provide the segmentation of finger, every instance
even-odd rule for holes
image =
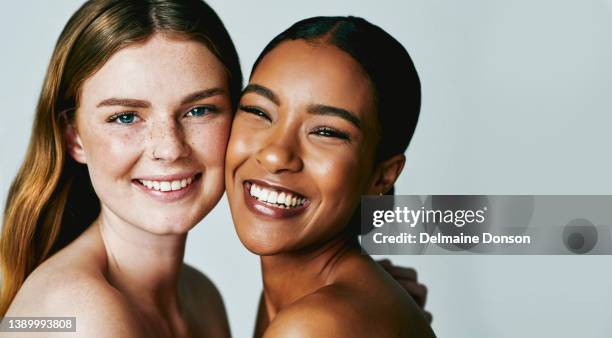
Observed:
[[[398,280],[403,289],[407,291],[409,295],[413,298],[418,305],[422,308],[425,306],[427,295],[427,289],[425,285],[409,281]]]
[[[395,278],[393,279],[404,279],[416,282],[418,278],[417,272],[415,269],[411,268],[396,266],[392,266],[388,268],[384,268]]]
[[[424,313],[424,315],[429,324],[431,325],[431,324],[433,320],[433,318],[432,314],[428,311],[423,311]]]
[[[388,267],[392,267],[393,266],[392,262],[388,259],[384,259],[380,260],[375,261],[382,266],[386,268]]]

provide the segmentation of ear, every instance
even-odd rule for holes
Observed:
[[[67,123],[65,130],[65,138],[67,145],[67,151],[72,158],[79,163],[86,164],[86,158],[84,149],[77,129],[74,123]]]
[[[380,163],[376,168],[374,172],[373,180],[368,191],[369,194],[376,195],[384,194],[391,189],[403,169],[405,162],[405,157],[404,153],[399,155],[396,155]]]

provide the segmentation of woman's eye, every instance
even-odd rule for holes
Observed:
[[[251,106],[247,106],[241,105],[240,104],[239,109],[243,111],[257,116],[266,120],[271,121],[271,119],[269,115],[265,112],[259,108]]]
[[[217,109],[213,107],[205,106],[199,106],[193,108],[189,110],[185,116],[190,117],[198,117],[206,115],[217,111]]]
[[[350,141],[349,135],[345,133],[332,128],[326,127],[319,127],[321,128],[317,128],[311,133],[318,136],[334,138],[342,139],[343,140]]]
[[[138,121],[139,117],[135,114],[137,113],[129,112],[127,113],[120,113],[112,116],[106,121],[110,122],[114,122],[118,124],[132,124]]]

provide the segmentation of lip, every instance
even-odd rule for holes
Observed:
[[[148,196],[158,201],[166,203],[178,201],[185,198],[195,190],[197,186],[201,184],[203,173],[199,173],[195,174],[178,174],[174,175],[152,176],[141,177],[132,180],[132,184],[140,191],[144,193]],[[171,181],[184,179],[193,177],[193,181],[183,189],[167,191],[166,192],[150,189],[140,183],[139,180]]]
[[[142,176],[140,177],[134,179],[136,180],[142,180],[163,181],[167,181],[180,180],[189,178],[193,178],[193,177],[201,174],[202,173],[195,172],[191,172],[189,173],[181,173],[165,175]]]
[[[311,202],[307,199],[305,203],[301,206],[288,209],[279,208],[271,206],[251,196],[249,192],[251,184],[254,183],[260,186],[278,190],[287,191],[298,196],[303,196],[303,195],[292,190],[281,186],[272,184],[258,180],[245,180],[242,185],[245,204],[250,211],[259,216],[272,219],[284,219],[297,216],[305,211]]]

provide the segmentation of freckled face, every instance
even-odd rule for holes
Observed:
[[[77,145],[72,153],[76,160],[87,164],[94,188],[101,201],[103,217],[126,222],[155,234],[183,234],[198,222],[218,203],[224,189],[223,179],[224,159],[231,121],[231,104],[224,67],[202,43],[156,34],[144,43],[125,48],[115,53],[103,67],[85,81],[81,89],[76,117]]]
[[[310,44],[300,40],[284,42],[268,53],[254,71],[240,103],[240,107],[234,119],[226,160],[226,188],[234,222],[240,239],[249,250],[261,255],[271,255],[321,245],[344,230],[362,195],[371,185],[375,145],[377,141],[375,108],[372,88],[360,65],[347,54],[336,47],[323,44]]]

